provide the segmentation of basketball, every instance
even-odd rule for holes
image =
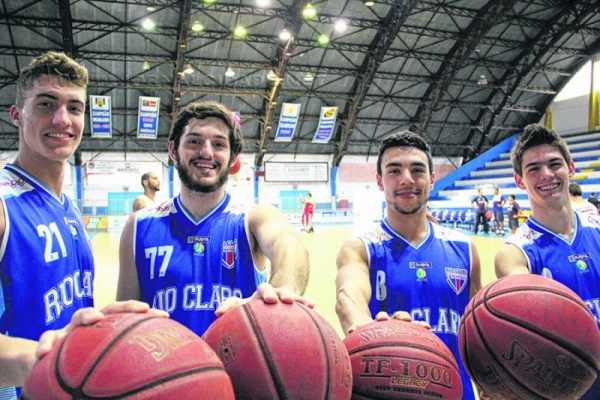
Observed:
[[[466,368],[473,379],[491,398],[507,400],[528,399],[568,400],[580,398],[595,381],[600,364],[600,335],[595,320],[583,301],[572,290],[557,282],[538,275],[527,274],[510,276],[492,283],[482,289],[470,302],[461,321],[459,337],[461,355]]]
[[[347,336],[344,342],[349,352],[353,374],[353,400],[408,400],[449,399],[458,400],[462,399],[462,384],[458,366],[452,353],[441,340],[430,330],[422,326],[408,322],[393,319],[363,325]]]
[[[231,383],[220,361],[207,344],[191,331],[173,320],[144,314],[123,313],[112,314],[92,325],[76,327],[48,354],[35,364],[24,386],[24,396],[30,400],[38,400],[121,398],[144,400],[148,399],[159,400],[234,399]]]
[[[256,400],[349,400],[351,395],[352,379],[348,355],[342,342],[331,326],[316,312],[300,303],[286,304],[282,303],[266,304],[260,299],[255,299],[229,311],[215,321],[205,333],[204,338],[221,358],[232,380],[237,400],[251,399]]]

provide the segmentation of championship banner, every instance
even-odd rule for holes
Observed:
[[[138,115],[137,138],[146,139],[156,139],[158,134],[158,126],[160,103],[160,98],[156,97],[152,97],[140,96],[139,99]]]
[[[312,141],[314,143],[328,143],[332,138],[335,126],[337,114],[337,107],[321,107],[320,120]]]
[[[287,103],[283,103],[282,106],[280,117],[277,129],[274,140],[287,142],[291,141],[298,121],[301,104]]]
[[[112,134],[111,97],[109,96],[98,96],[90,95],[90,130],[92,138],[111,138]]]

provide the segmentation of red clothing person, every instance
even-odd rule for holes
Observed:
[[[309,192],[304,200],[304,204],[303,211],[301,219],[303,229],[310,233],[314,232],[312,224],[314,213],[315,203],[312,198],[312,194]]]

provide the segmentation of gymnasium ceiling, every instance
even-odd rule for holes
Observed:
[[[538,121],[553,98],[590,56],[600,50],[600,1],[516,0],[375,0],[370,6],[360,0],[332,0],[311,2],[318,15],[309,20],[302,16],[306,0],[272,0],[266,8],[259,7],[256,0],[216,0],[145,1],[141,0],[0,0],[0,103],[0,150],[17,149],[17,133],[6,112],[14,98],[14,82],[20,68],[46,49],[64,50],[86,65],[92,77],[88,93],[113,96],[113,139],[83,139],[82,151],[164,152],[173,111],[194,100],[209,99],[220,101],[241,113],[247,152],[255,152],[258,166],[266,153],[333,154],[336,165],[345,154],[375,154],[380,140],[393,131],[410,128],[421,130],[432,143],[435,155],[472,157],[532,122]],[[158,141],[136,139],[138,95],[161,97],[160,132]],[[273,142],[280,109],[283,102],[302,103],[301,119],[291,143]],[[321,105],[337,106],[339,110],[335,134],[329,145],[311,143],[318,122]],[[232,32],[237,25],[245,26],[248,35],[242,41],[234,38]],[[347,30],[341,34],[333,29],[339,17],[347,22]],[[146,30],[141,23],[148,17],[156,22],[155,30]],[[327,34],[331,40],[325,46],[317,43],[318,34]],[[285,27],[292,37],[282,41],[278,35]],[[231,78],[224,74],[229,67],[236,74]],[[182,72],[191,65],[193,72]]]

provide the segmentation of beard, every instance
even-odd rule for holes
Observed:
[[[192,177],[189,171],[189,168],[182,164],[178,156],[177,158],[176,169],[177,169],[181,182],[187,189],[194,192],[205,193],[212,193],[224,186],[228,179],[229,171],[229,167],[223,169],[219,174],[215,182],[211,184],[204,184],[197,181]]]
[[[397,205],[396,204],[392,204],[392,206],[396,212],[397,212],[404,215],[412,215],[416,214],[422,210],[425,206],[425,203],[419,203],[416,207],[408,209],[406,208],[401,208]]]

